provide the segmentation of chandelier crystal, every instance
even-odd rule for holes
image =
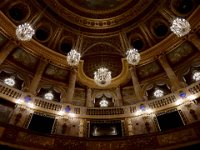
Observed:
[[[155,94],[153,95],[157,98],[164,96],[164,92],[162,90],[158,89],[156,89],[153,94]]]
[[[48,100],[53,100],[54,96],[52,92],[50,91],[47,93],[45,93],[44,98]]]
[[[70,66],[77,66],[79,64],[80,58],[81,57],[80,53],[79,53],[75,50],[74,49],[70,51],[67,56],[67,61]]]
[[[104,99],[102,99],[99,103],[100,107],[108,107],[108,101]]]
[[[4,82],[7,86],[8,85],[12,87],[16,84],[15,83],[14,77],[10,77],[5,79],[4,78]]]
[[[35,31],[29,23],[26,23],[19,25],[16,30],[16,35],[19,40],[24,41],[29,41],[33,38],[32,37],[35,33]]]
[[[96,84],[103,87],[109,85],[111,82],[112,77],[111,76],[111,71],[110,71],[106,68],[104,67],[99,68],[97,71],[94,72],[94,80]]]
[[[199,71],[195,71],[197,72],[194,72],[193,77],[192,75],[193,80],[198,81],[200,81],[200,72]]]
[[[131,49],[127,51],[126,54],[127,55],[126,58],[129,64],[133,65],[137,65],[139,63],[140,59],[140,54],[139,54],[137,49]]]
[[[191,29],[189,22],[187,20],[183,18],[177,18],[175,19],[174,19],[170,28],[171,31],[179,37],[181,37],[189,33]]]

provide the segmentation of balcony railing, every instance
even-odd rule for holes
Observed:
[[[141,104],[145,104],[145,106],[155,110],[165,108],[172,107],[172,105],[176,102],[177,98],[177,93],[172,93],[163,97],[153,100],[145,102],[141,102],[133,105],[119,107],[99,108],[91,108],[76,106],[69,104],[46,100],[38,97],[32,97],[32,103],[34,104],[34,108],[31,109],[33,109],[40,110],[57,114],[61,111],[67,106],[70,106],[72,112],[78,116],[79,117],[95,117],[99,118],[99,116],[104,116],[105,118],[109,116],[116,117],[120,117],[133,115],[139,108]],[[28,95],[28,93],[26,93],[6,85],[5,84],[0,82],[0,97],[2,97],[6,99],[15,103],[17,103],[18,98],[23,100],[26,95]],[[191,95],[193,94],[197,96],[195,97],[200,97],[200,82],[197,82],[185,88],[186,92],[187,90]]]

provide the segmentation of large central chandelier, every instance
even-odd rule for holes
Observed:
[[[170,28],[171,31],[179,37],[181,37],[189,33],[191,29],[189,22],[187,20],[183,18],[177,18],[175,19],[174,19]]]
[[[16,35],[19,40],[24,41],[29,41],[33,38],[32,37],[35,33],[35,31],[29,23],[26,23],[19,25],[16,30]]]
[[[126,58],[129,64],[133,65],[137,65],[139,63],[140,59],[140,54],[139,54],[137,49],[131,49],[127,51],[126,54],[127,55]]]
[[[110,71],[106,68],[104,67],[99,68],[97,71],[94,72],[94,80],[96,84],[103,87],[109,85],[111,82],[112,77],[111,76],[111,71]]]
[[[80,58],[81,57],[80,53],[73,49],[73,50],[70,51],[67,56],[67,61],[70,66],[77,66],[79,64]]]

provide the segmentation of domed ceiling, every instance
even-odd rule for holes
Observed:
[[[185,42],[184,39],[180,40],[176,36],[172,34],[169,28],[171,24],[172,18],[178,16],[186,18],[190,18],[198,6],[198,0],[164,0],[160,1],[150,0],[65,0],[20,0],[15,3],[7,1],[2,4],[1,10],[10,20],[16,26],[24,22],[34,23],[33,25],[36,30],[36,35],[32,38],[37,42],[33,43],[22,43],[24,49],[18,49],[7,59],[15,64],[15,61],[21,67],[25,66],[31,72],[35,72],[38,63],[38,59],[42,56],[50,60],[51,64],[47,68],[44,73],[44,77],[63,82],[68,78],[68,71],[70,68],[66,62],[66,54],[73,48],[77,49],[81,54],[81,58],[82,62],[79,69],[79,77],[77,82],[81,85],[87,86],[95,88],[91,84],[95,71],[102,66],[109,68],[112,72],[112,77],[117,80],[113,86],[126,85],[130,85],[131,79],[127,63],[124,59],[127,49],[131,47],[137,48],[141,55],[141,60],[139,64],[136,68],[138,77],[141,82],[149,79],[156,75],[165,73],[156,57],[162,53],[166,53],[169,63],[175,67],[182,63],[189,57],[195,56],[198,50],[191,50],[183,53],[184,49],[195,47],[189,42]],[[15,28],[7,32],[14,36]],[[193,21],[191,26],[196,26],[197,22]]]

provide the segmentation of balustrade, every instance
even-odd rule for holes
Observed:
[[[118,117],[118,115],[126,116],[130,115],[136,111],[142,103],[143,102],[136,104],[127,106],[119,107],[99,108],[89,108],[76,106],[70,105],[72,111],[73,110],[73,114],[77,114],[80,118],[81,116],[88,117],[93,117],[97,116],[106,115],[107,116],[112,115],[112,117]],[[42,108],[45,112],[53,111],[57,112],[62,110],[65,107],[66,103],[64,104],[57,102],[53,101],[49,101],[41,98],[36,97],[32,97],[32,101],[35,106],[37,106],[33,109],[38,109]],[[171,104],[172,104],[177,100],[177,96],[175,92],[165,96],[158,99],[147,101],[146,104],[149,108],[154,109],[159,109],[163,107],[171,107],[170,103]],[[25,93],[12,87],[8,86],[3,83],[0,83],[0,97],[6,98],[6,99],[15,103],[16,103],[16,100],[22,98],[22,96],[25,96]],[[198,95],[199,92],[200,94],[200,82],[196,82],[186,88],[189,93]]]

